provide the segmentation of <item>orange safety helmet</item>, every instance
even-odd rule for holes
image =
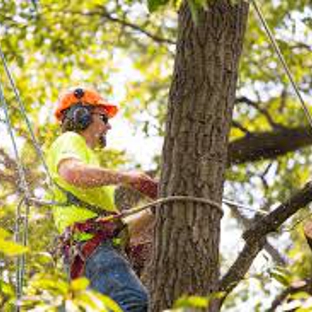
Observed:
[[[81,88],[77,88],[68,92],[67,92],[61,96],[58,102],[57,107],[54,114],[57,120],[60,121],[62,120],[63,111],[78,103],[82,103],[87,106],[101,106],[105,112],[108,117],[111,118],[115,116],[118,112],[118,108],[116,105],[108,103],[105,99],[103,99],[97,91],[89,89]]]

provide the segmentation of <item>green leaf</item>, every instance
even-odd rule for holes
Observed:
[[[36,257],[36,261],[37,261],[42,264],[47,264],[53,262],[54,260],[52,256],[49,252],[35,252],[37,253],[33,253],[33,255],[38,256]]]
[[[197,5],[196,6],[196,2],[192,0],[187,0],[191,13],[193,21],[195,25],[198,25],[198,9],[199,9]]]
[[[8,256],[14,256],[22,254],[27,252],[28,250],[28,248],[17,244],[13,242],[9,241],[0,240],[0,252],[1,252]]]
[[[289,286],[291,282],[291,277],[289,273],[285,268],[279,267],[275,267],[270,273],[271,276],[280,283],[285,286]]]
[[[190,307],[197,308],[205,308],[207,307],[209,303],[209,299],[207,297],[193,296],[184,296],[180,298],[175,302],[174,307],[175,309],[180,308],[192,308]]]
[[[42,291],[43,290],[53,293],[55,295],[64,295],[68,293],[68,285],[67,283],[61,276],[53,275],[36,274],[29,283],[32,288],[38,290]]]
[[[0,281],[0,294],[7,295],[5,296],[13,297],[14,295],[14,291],[13,287],[9,284],[1,280]]]
[[[28,251],[28,248],[24,246],[18,244],[8,239],[11,235],[9,232],[2,228],[0,228],[0,252],[6,255],[7,256],[14,256],[22,254]]]
[[[310,296],[307,292],[301,291],[299,292],[297,292],[291,295],[290,298],[294,300],[296,300],[309,299],[310,297]]]
[[[87,278],[84,277],[76,279],[71,282],[71,286],[70,286],[73,291],[80,291],[84,290],[88,287],[89,283],[89,280]]]
[[[122,310],[119,306],[114,300],[109,297],[102,294],[97,293],[97,297],[104,303],[106,307],[108,307],[111,311],[116,312],[122,312]]]
[[[156,11],[160,7],[168,3],[170,1],[166,0],[148,0],[148,8],[151,13]]]
[[[5,239],[9,237],[10,237],[10,233],[4,229],[2,228],[0,228],[0,239]]]

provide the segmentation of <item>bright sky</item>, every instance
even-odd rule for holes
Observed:
[[[134,134],[134,127],[125,120],[123,118],[121,114],[117,117],[111,122],[112,126],[112,130],[109,132],[108,139],[108,147],[125,150],[130,157],[137,163],[141,164],[144,170],[152,169],[151,164],[152,159],[155,154],[160,154],[162,146],[163,139],[158,137],[152,137],[146,138],[143,133],[138,133]]]
[[[143,133],[139,133],[136,131],[136,125],[131,123],[124,118],[122,106],[120,111],[115,118],[111,120],[112,128],[108,137],[108,147],[125,150],[130,157],[137,163],[141,165],[144,170],[151,169],[151,165],[152,159],[155,154],[160,154],[162,149],[163,139],[157,136],[151,137],[146,137]],[[113,98],[108,100],[110,100],[118,105],[118,103],[122,102],[126,94],[125,85],[127,81],[133,80],[133,77],[141,78],[139,72],[133,69],[130,59],[116,51],[113,58],[115,63],[118,64],[119,71],[110,74],[110,82],[113,87]],[[133,102],[131,105],[135,105]]]

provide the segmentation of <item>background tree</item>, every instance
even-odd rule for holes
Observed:
[[[159,135],[163,137],[166,106],[174,58],[177,28],[176,9],[168,6],[159,7],[155,14],[148,13],[146,6],[137,2],[119,1],[58,2],[45,0],[40,2],[37,13],[28,2],[0,1],[1,44],[10,65],[31,119],[36,126],[36,134],[45,149],[56,136],[56,126],[51,126],[52,118],[51,111],[60,89],[82,82],[94,85],[109,97],[121,103],[123,114],[133,124],[129,126],[134,136],[143,131],[150,140]],[[310,174],[310,132],[299,104],[294,96],[252,10],[250,11],[239,75],[230,139],[228,163],[224,196],[249,205],[256,210],[260,207],[269,211],[308,181]],[[250,271],[249,278],[243,279],[224,303],[225,309],[241,310],[245,303],[250,310],[267,308],[278,290],[289,287],[274,280],[277,276],[271,257],[277,261],[286,260],[288,272],[281,272],[289,284],[296,279],[308,278],[311,274],[309,252],[302,241],[303,237],[300,227],[291,225],[309,216],[309,212],[306,208],[280,229],[279,234],[269,238],[268,252],[262,253]],[[275,33],[278,41],[303,94],[308,101],[311,97],[311,10],[309,1],[291,1],[284,2],[260,2],[263,11]],[[16,166],[8,142],[2,141],[0,153],[1,226],[13,232],[17,183]],[[26,129],[3,71],[0,66],[1,81],[4,85],[6,100],[10,105],[13,122],[27,168],[33,191],[40,195],[46,186],[41,167],[31,151]],[[33,252],[28,262],[27,280],[35,273],[47,268],[46,259],[39,265],[37,252],[46,251],[51,239],[52,221],[46,217],[50,215],[50,207],[30,210],[30,245]],[[224,234],[221,243],[221,272],[225,272],[241,248],[240,233],[243,225],[256,214],[243,209],[229,210],[225,205]],[[117,151],[119,161],[112,155],[110,165],[132,167],[140,164],[128,153]],[[14,261],[10,258],[4,258],[0,269],[3,280],[11,283],[14,279]],[[159,154],[155,154],[151,167],[158,167]],[[1,110],[1,134],[5,131]]]

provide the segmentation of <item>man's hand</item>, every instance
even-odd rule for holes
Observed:
[[[158,181],[155,180],[150,177],[144,173],[140,172],[129,172],[129,185],[133,188],[137,190],[141,193],[151,198],[151,199],[155,199],[157,198],[158,188]]]
[[[154,214],[150,211],[148,210],[144,210],[146,211],[141,211],[141,212],[131,216],[125,217],[124,221],[128,226],[129,233],[130,235],[130,239],[132,244],[137,244],[141,242],[144,242],[148,236],[150,236],[155,218]]]

